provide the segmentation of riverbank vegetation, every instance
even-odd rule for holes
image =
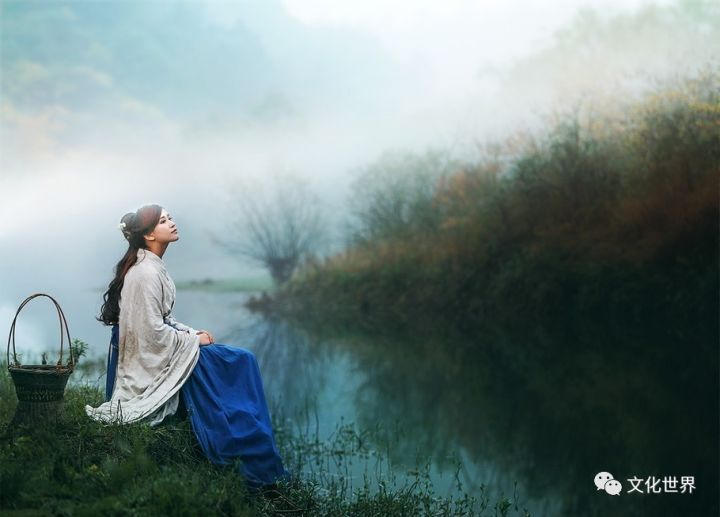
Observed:
[[[242,479],[231,466],[219,467],[208,462],[200,450],[188,421],[177,418],[156,428],[144,425],[108,426],[91,421],[84,413],[84,404],[100,404],[103,394],[93,385],[70,386],[66,391],[65,409],[57,424],[26,427],[8,426],[15,409],[14,389],[5,366],[0,365],[0,512],[4,515],[51,515],[56,516],[109,515],[116,516],[169,515],[187,516],[204,515],[486,515],[490,516],[529,515],[513,496],[491,501],[484,493],[474,496],[440,497],[435,494],[427,472],[420,468],[408,482],[397,482],[391,474],[385,479],[374,479],[369,475],[360,480],[337,474],[359,457],[380,453],[368,449],[353,425],[341,425],[329,440],[293,430],[280,419],[275,424],[276,438],[287,466],[296,476],[290,484],[281,485],[273,498],[248,494]]]
[[[718,265],[718,181],[720,173],[720,83],[717,69],[707,69],[694,78],[675,82],[630,103],[587,104],[555,118],[546,133],[525,133],[500,145],[488,146],[480,159],[472,163],[455,163],[438,154],[415,155],[387,154],[358,177],[352,197],[354,222],[347,250],[305,269],[288,288],[276,295],[277,305],[287,311],[369,325],[412,328],[441,321],[464,327],[520,317],[525,321],[565,321],[580,318],[626,322],[649,318],[714,325],[717,315]]]

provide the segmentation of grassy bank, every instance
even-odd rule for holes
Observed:
[[[718,278],[718,183],[720,176],[720,80],[715,69],[630,103],[586,106],[558,118],[543,135],[521,135],[490,152],[475,163],[445,165],[439,170],[436,157],[385,155],[357,182],[353,200],[356,224],[351,245],[345,251],[303,272],[277,300],[287,310],[383,325],[415,327],[418,323],[448,321],[464,325],[500,319],[550,320],[587,317],[625,321],[667,319],[688,323],[716,321]]]
[[[272,279],[268,276],[255,276],[232,279],[214,279],[208,278],[200,280],[180,281],[176,283],[176,288],[180,290],[199,291],[212,293],[233,292],[254,292],[271,289],[273,286]]]
[[[433,492],[426,470],[420,469],[410,481],[400,483],[387,479],[353,484],[350,478],[331,474],[327,466],[341,464],[373,451],[366,450],[353,426],[340,426],[334,436],[326,440],[296,432],[281,423],[276,423],[276,437],[287,467],[299,474],[292,483],[281,487],[282,496],[273,500],[249,495],[240,476],[231,468],[211,465],[199,450],[188,421],[176,419],[154,429],[144,425],[104,426],[90,420],[84,414],[84,405],[101,403],[102,393],[94,387],[82,386],[68,388],[63,416],[57,424],[49,427],[7,428],[15,407],[14,389],[5,367],[0,370],[0,497],[0,510],[3,515],[234,515],[527,515],[517,502],[504,498],[492,502],[482,493],[475,497],[467,495],[455,498],[437,497]]]

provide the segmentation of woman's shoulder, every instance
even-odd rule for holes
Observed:
[[[131,280],[138,280],[145,281],[156,278],[161,279],[161,270],[153,261],[141,258],[138,258],[138,260],[128,271],[125,277],[125,281]]]
[[[163,282],[161,273],[148,264],[143,264],[140,261],[129,269],[125,277],[122,291],[121,298],[130,299],[136,299],[137,296],[144,296],[150,293],[161,293],[163,290]]]

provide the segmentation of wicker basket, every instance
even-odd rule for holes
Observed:
[[[56,419],[64,396],[64,390],[75,363],[66,318],[58,302],[48,294],[36,293],[25,299],[18,308],[12,323],[8,339],[7,354],[8,369],[14,384],[18,400],[18,404],[11,426],[23,423],[36,423],[42,421],[51,421]],[[15,347],[15,328],[18,317],[21,311],[28,302],[37,297],[48,297],[53,303],[57,311],[60,327],[60,348],[59,359],[55,365],[22,365],[18,360]],[[67,364],[63,364],[64,345],[66,336],[69,355],[69,360]],[[12,362],[10,358],[10,349],[12,345]]]

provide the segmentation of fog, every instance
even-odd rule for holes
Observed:
[[[227,194],[237,180],[261,181],[275,173],[291,174],[306,180],[334,216],[331,231],[338,242],[349,186],[356,172],[390,148],[417,151],[440,147],[468,160],[476,156],[479,142],[502,139],[517,129],[540,126],[544,113],[603,95],[633,95],[668,77],[687,74],[720,55],[718,11],[710,1],[644,2],[633,0],[542,1],[398,1],[264,0],[237,2],[1,1],[0,20],[0,336],[6,336],[16,307],[32,291],[52,292],[68,310],[68,318],[87,328],[100,303],[78,301],[77,293],[103,288],[126,246],[117,225],[122,214],[148,202],[167,206],[180,227],[181,239],[165,256],[174,279],[229,278],[258,273],[256,267],[228,255],[212,243],[211,234],[222,235],[235,201]],[[42,312],[27,315],[28,333],[41,332]],[[106,341],[100,324],[86,339]]]

